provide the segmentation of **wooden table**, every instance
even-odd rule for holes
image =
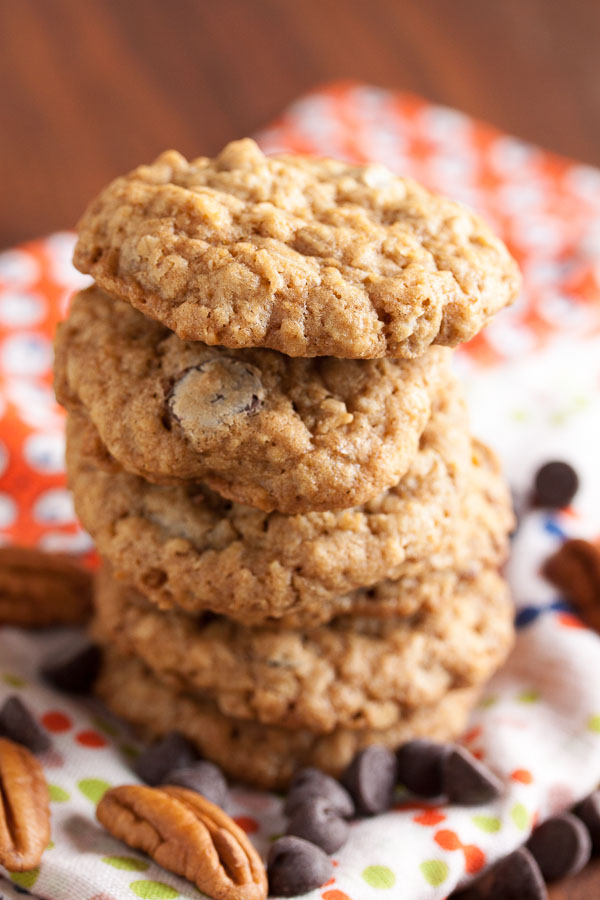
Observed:
[[[212,153],[228,140],[249,133],[266,123],[296,95],[322,81],[347,77],[413,91],[486,119],[511,132],[589,162],[600,164],[600,3],[596,0],[355,0],[0,0],[0,170],[2,174],[0,246],[73,225],[88,199],[111,177],[173,145],[186,154]]]
[[[2,176],[0,247],[73,224],[89,198],[109,179],[172,145],[186,154],[213,153],[229,139],[247,134],[266,123],[294,97],[320,82],[345,77],[417,92],[490,121],[511,132],[591,163],[600,164],[600,2],[594,0],[332,0],[55,0],[0,0],[0,169]],[[551,893],[554,900],[600,897],[600,865]]]

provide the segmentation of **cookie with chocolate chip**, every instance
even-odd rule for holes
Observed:
[[[431,193],[410,179],[398,177],[381,165],[354,165],[340,161],[299,156],[266,157],[251,139],[230,142],[214,160],[202,156],[190,162],[174,150],[164,153],[151,165],[141,166],[110,184],[92,201],[79,223],[74,262],[79,270],[92,275],[101,287],[172,329],[180,338],[233,348],[267,347],[295,357],[332,356],[344,358],[420,357],[431,344],[454,346],[473,337],[496,313],[515,299],[519,285],[518,267],[502,243],[478,216],[461,205]]]
[[[434,394],[449,376],[447,348],[432,348],[419,360],[293,359],[275,351],[263,349],[229,350],[183,340],[127,305],[93,287],[76,295],[67,321],[60,326],[56,342],[55,385],[58,398],[69,410],[84,411],[97,429],[106,448],[127,471],[157,483],[189,484],[200,480],[229,499],[263,509],[291,513],[351,507],[370,499],[400,481],[417,451],[419,439],[430,416]]]
[[[292,516],[266,512],[227,501],[203,485],[171,486],[155,485],[117,468],[88,419],[80,414],[69,414],[67,425],[67,468],[78,515],[94,539],[101,555],[113,566],[115,573],[164,608],[179,606],[193,612],[210,609],[247,623],[282,617],[309,609],[317,610],[328,600],[387,577],[398,578],[403,565],[418,558],[430,567],[450,521],[455,526],[462,493],[471,469],[471,441],[467,432],[464,402],[456,384],[449,383],[436,401],[434,413],[421,438],[421,447],[403,480],[366,504],[346,510],[308,513]]]

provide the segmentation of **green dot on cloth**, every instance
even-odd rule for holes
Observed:
[[[48,784],[48,790],[50,801],[60,803],[68,801],[71,798],[68,792],[59,786],[54,784]]]
[[[16,688],[20,688],[26,686],[27,682],[19,676],[14,675],[10,673],[4,673],[2,676],[2,680],[8,685]]]
[[[381,889],[388,889],[394,886],[396,878],[391,869],[385,866],[376,865],[366,867],[362,873],[362,877],[367,884],[374,888]]]
[[[448,866],[444,861],[435,859],[423,862],[420,866],[420,869],[423,875],[429,884],[435,887],[443,883],[446,879],[448,875]]]
[[[77,786],[84,796],[95,804],[99,803],[106,791],[110,789],[111,787],[110,783],[96,778],[88,778],[78,781]]]
[[[118,734],[118,730],[116,726],[109,722],[99,717],[93,717],[91,721],[98,730],[108,735],[109,736],[114,737]]]
[[[26,889],[33,887],[38,877],[40,870],[38,867],[29,871],[21,872],[16,872],[10,873],[11,880],[17,885]]]
[[[486,709],[491,707],[497,703],[499,699],[497,695],[489,695],[483,698],[482,698],[478,705],[482,709]]]
[[[529,814],[526,808],[522,803],[517,803],[512,809],[510,814],[515,826],[521,830],[526,830],[529,823]]]
[[[600,733],[600,715],[593,715],[588,719],[587,726],[589,730],[595,732]]]
[[[101,859],[102,862],[111,866],[116,869],[122,870],[143,872],[147,870],[149,866],[149,863],[133,857],[123,856],[112,856],[110,857],[105,857]]]
[[[122,753],[126,757],[131,760],[135,760],[140,754],[140,750],[136,747],[130,744],[122,743],[119,748]]]
[[[487,833],[495,833],[501,830],[501,820],[496,817],[491,817],[480,815],[472,816],[472,820],[475,825],[483,831]]]
[[[533,689],[523,691],[519,694],[517,698],[519,702],[524,703],[534,703],[539,701],[540,697],[539,692]]]
[[[170,886],[158,881],[143,880],[133,882],[129,885],[134,894],[144,900],[171,900],[180,896],[179,892]]]

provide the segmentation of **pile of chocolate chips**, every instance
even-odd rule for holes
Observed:
[[[216,805],[224,809],[228,807],[229,791],[227,782],[220,768],[213,763],[199,757],[193,745],[180,732],[172,731],[150,745],[142,752],[135,762],[134,769],[139,778],[151,786],[166,785],[176,785],[197,792]]]
[[[572,812],[554,816],[548,819],[535,829],[524,847],[519,848],[490,869],[482,878],[453,895],[459,900],[547,900],[546,883],[552,883],[576,874],[584,868],[592,854],[600,856],[600,791],[597,790],[575,806]]]
[[[339,781],[314,768],[301,769],[293,779],[284,806],[284,813],[288,819],[286,834],[272,845],[267,862],[270,892],[274,896],[296,896],[321,886],[333,875],[333,865],[329,855],[336,852],[348,839],[350,819],[383,813],[393,805],[396,788],[399,784],[420,797],[444,797],[448,802],[467,805],[474,805],[491,801],[502,792],[502,781],[467,750],[459,745],[444,745],[424,740],[414,740],[400,746],[395,752],[380,745],[372,745],[358,752]]]

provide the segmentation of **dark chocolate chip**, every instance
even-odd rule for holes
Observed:
[[[296,808],[312,798],[321,797],[327,800],[330,808],[344,818],[351,818],[354,814],[354,803],[348,791],[334,778],[315,768],[307,767],[298,771],[292,780],[284,807],[285,816],[292,816]]]
[[[280,838],[271,846],[267,861],[267,871],[269,883],[269,895],[291,897],[304,894],[325,884],[333,875],[333,865],[326,853],[315,845],[301,838],[289,835]]]
[[[313,797],[306,800],[305,804],[297,806],[290,820],[285,834],[298,836],[322,848],[326,853],[331,854],[338,850],[347,840],[349,831],[348,822],[332,809],[327,800],[322,797]]]
[[[568,812],[548,819],[535,829],[525,845],[536,861],[546,882],[552,882],[577,873],[587,864],[591,855],[591,838],[585,825],[580,819]]]
[[[377,814],[389,808],[392,802],[394,789],[397,783],[397,763],[395,754],[384,746],[378,745],[371,745],[358,752],[344,773],[342,780],[354,800],[357,812],[366,816]]]
[[[456,898],[462,900],[547,900],[547,892],[542,875],[536,862],[528,851],[524,848],[519,848],[501,861],[482,877],[464,890],[456,893]]]
[[[66,693],[75,694],[84,694],[89,693],[99,673],[101,662],[101,652],[99,647],[82,638],[71,639],[66,644],[45,660],[41,668],[42,677],[53,686]]]
[[[596,790],[574,807],[573,812],[585,825],[591,837],[593,852],[600,855],[600,790]]]
[[[426,740],[413,740],[402,745],[397,749],[398,772],[398,781],[411,792],[419,796],[427,798],[439,796],[443,792],[442,781],[443,762],[450,751],[448,746]]]
[[[442,780],[443,792],[451,803],[467,805],[476,805],[486,803],[496,798],[501,794],[503,787],[501,780],[467,750],[460,746],[456,746],[445,757],[442,765],[443,771]]]
[[[5,702],[0,710],[0,735],[21,744],[34,753],[43,753],[49,749],[51,745],[50,737],[44,729],[40,726],[27,708],[17,696],[10,696]]]
[[[187,767],[197,759],[197,755],[191,743],[180,733],[176,731],[172,731],[153,743],[143,751],[137,759],[134,768],[137,775],[149,785],[154,786],[164,783],[165,776],[173,770]]]
[[[163,779],[163,784],[176,785],[187,788],[200,794],[208,800],[221,808],[225,808],[228,800],[228,787],[227,782],[220,768],[213,763],[206,760],[198,760],[190,765],[169,771]]]
[[[260,370],[238,358],[221,355],[210,359],[182,371],[172,385],[166,397],[169,417],[180,425],[188,440],[200,451],[206,446],[207,435],[223,427],[230,428],[240,416],[251,416],[257,413],[263,405],[265,393]]]
[[[562,461],[553,461],[545,464],[536,473],[534,483],[534,501],[537,506],[553,508],[562,508],[569,505],[578,490],[579,480],[576,472],[571,465]]]

